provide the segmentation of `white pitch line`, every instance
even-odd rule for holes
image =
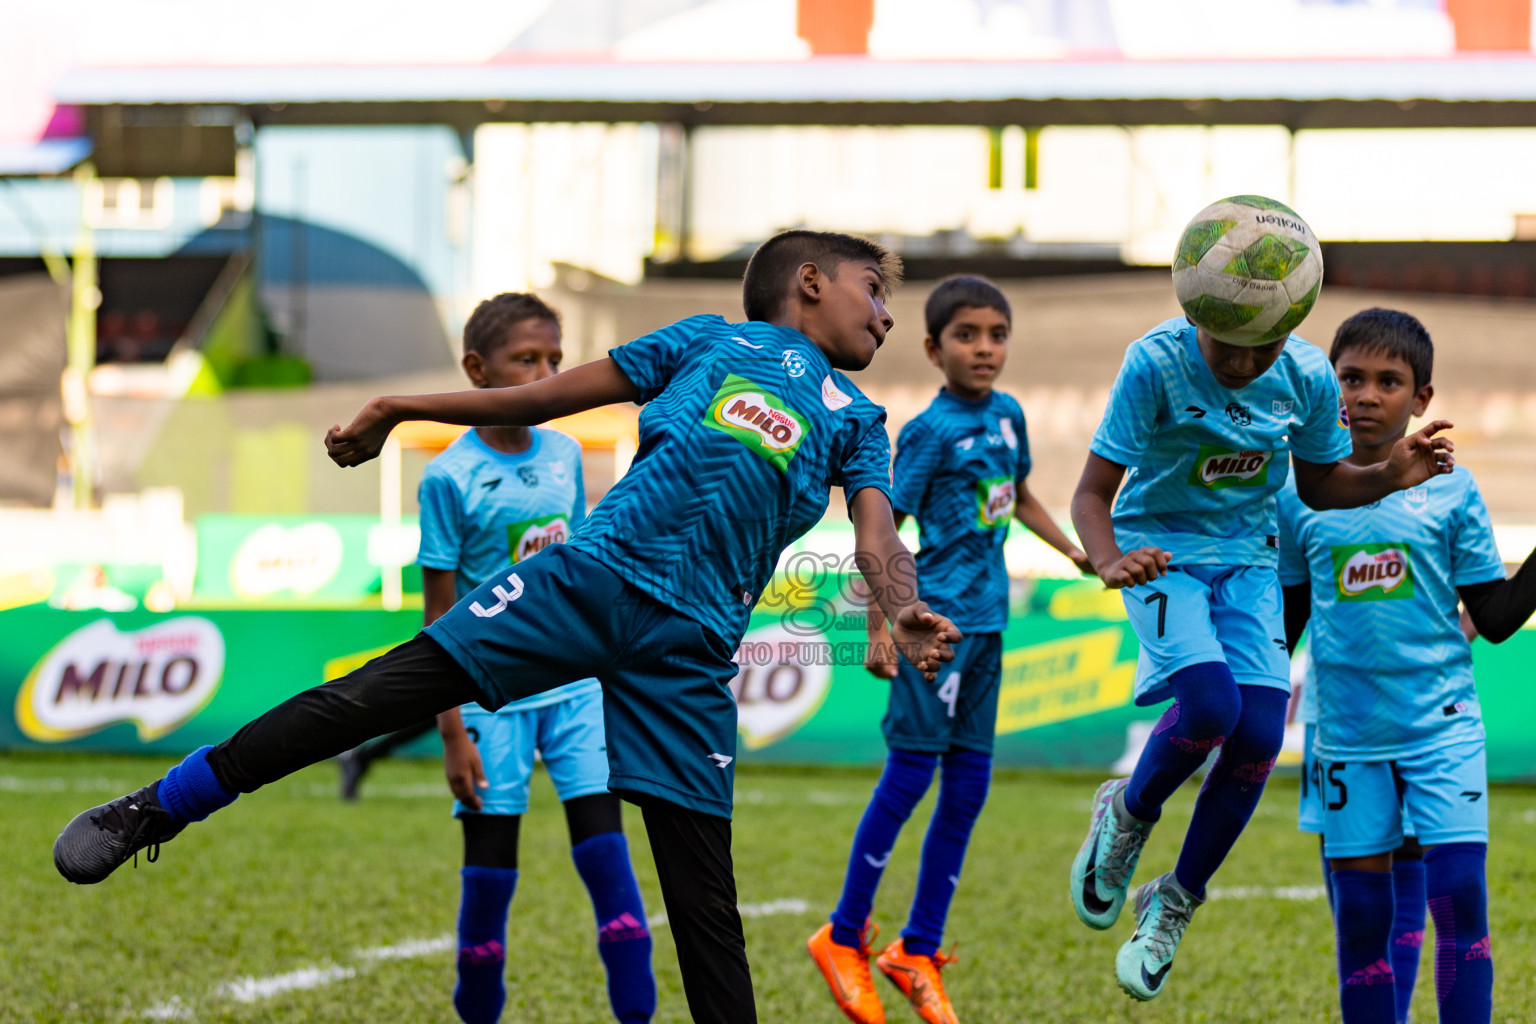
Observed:
[[[1211,887],[1207,892],[1207,899],[1275,899],[1305,901],[1322,899],[1326,896],[1323,886],[1284,886],[1278,887],[1236,886],[1234,887]]]
[[[221,983],[216,990],[217,994],[244,1003],[253,1003],[259,1000],[271,998],[291,991],[311,989],[326,985],[334,981],[352,978],[357,974],[356,969],[332,965],[328,967],[310,967],[263,978],[245,977]]]

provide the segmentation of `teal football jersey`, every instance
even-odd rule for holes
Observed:
[[[1387,760],[1415,755],[1450,743],[1483,738],[1484,733],[1473,678],[1470,646],[1461,632],[1456,587],[1505,578],[1486,507],[1470,472],[1461,467],[1360,509],[1315,511],[1302,504],[1292,483],[1279,495],[1280,551],[1279,575],[1283,586],[1311,581],[1312,606],[1309,629],[1316,693],[1318,755],[1329,760]]]
[[[1112,510],[1116,535],[1122,551],[1152,545],[1171,552],[1175,563],[1268,566],[1276,565],[1275,495],[1288,479],[1289,453],[1312,463],[1330,464],[1348,457],[1353,447],[1342,418],[1338,381],[1325,354],[1293,334],[1273,367],[1236,392],[1219,384],[1199,351],[1195,328],[1182,318],[1163,323],[1130,345],[1089,450],[1130,469]]]

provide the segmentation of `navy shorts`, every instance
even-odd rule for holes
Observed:
[[[737,710],[729,685],[736,674],[735,645],[624,580],[592,556],[562,544],[552,546],[490,578],[425,630],[464,668],[486,695],[489,710],[583,678],[595,677],[601,682],[609,768],[608,788],[619,795],[644,794],[727,819],[731,816],[737,733]]]
[[[1002,634],[996,632],[969,635],[955,647],[956,659],[941,666],[937,680],[931,683],[905,659],[899,660],[897,677],[892,679],[888,709],[881,726],[888,748],[915,752],[941,754],[957,748],[991,755],[994,743],[1001,674]]]

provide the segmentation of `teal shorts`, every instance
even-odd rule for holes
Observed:
[[[1329,858],[1370,856],[1396,849],[1403,842],[1405,817],[1411,818],[1418,841],[1425,847],[1453,843],[1486,843],[1488,839],[1487,786],[1485,744],[1481,739],[1455,743],[1413,756],[1389,761],[1331,761],[1319,758],[1325,803],[1324,850]]]
[[[524,710],[490,712],[473,703],[460,708],[464,724],[478,751],[489,787],[481,791],[482,809],[478,813],[455,801],[454,816],[476,813],[507,815],[525,814],[536,752],[544,763],[561,801],[607,792],[609,768],[604,732],[602,694],[594,690],[555,704]]]
[[[892,679],[888,709],[881,726],[888,748],[921,753],[943,754],[957,748],[991,755],[994,746],[1001,673],[1002,636],[997,632],[967,635],[955,648],[955,660],[942,664],[936,682],[928,683],[920,672],[904,659],[899,661],[897,678]]]

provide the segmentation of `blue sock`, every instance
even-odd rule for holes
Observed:
[[[1392,968],[1388,957],[1394,912],[1393,877],[1391,873],[1354,870],[1335,870],[1332,875],[1336,901],[1335,924],[1340,1000],[1344,1024],[1392,1024],[1396,1019],[1395,989]]]
[[[1424,855],[1427,902],[1435,927],[1435,975],[1440,1024],[1487,1024],[1491,1017],[1493,969],[1487,912],[1487,892],[1485,872],[1486,843],[1450,843],[1428,849]]]
[[[464,1024],[495,1024],[499,1019],[505,1000],[504,970],[507,915],[519,874],[516,869],[468,866],[461,868],[461,900],[458,919],[458,982],[453,995],[454,1006]]]
[[[1175,870],[1177,881],[1190,893],[1204,899],[1205,887],[1246,826],[1260,798],[1283,741],[1288,692],[1271,687],[1242,684],[1240,691],[1241,710],[1235,725],[1201,789]]]
[[[621,1024],[646,1024],[656,1011],[656,986],[651,964],[652,941],[641,896],[631,863],[627,839],[622,832],[606,832],[590,837],[572,848],[572,859],[588,890],[596,916],[598,951],[606,969],[609,1000],[615,1016]]]
[[[836,943],[855,948],[860,947],[860,935],[871,912],[875,893],[899,832],[928,788],[938,759],[936,755],[894,750],[889,751],[886,766],[857,829],[851,849],[843,891],[837,907],[831,916],[832,938]]]
[[[212,813],[232,803],[240,794],[228,792],[217,779],[207,763],[207,755],[213,750],[213,746],[203,746],[187,756],[180,764],[172,767],[158,785],[156,796],[162,807],[169,812],[173,820],[182,824],[204,820]]]
[[[956,751],[943,756],[938,800],[923,845],[916,892],[908,922],[902,933],[904,949],[910,954],[932,956],[940,946],[948,911],[958,883],[969,838],[987,797],[993,761],[989,755],[973,751]]]
[[[1212,750],[1222,745],[1237,723],[1241,708],[1241,697],[1230,670],[1223,662],[1197,664],[1176,672],[1168,679],[1176,698],[1157,723],[1135,767],[1124,795],[1126,811],[1144,822],[1158,821],[1163,803],[1204,763]]]
[[[1395,910],[1391,939],[1391,955],[1396,991],[1396,1021],[1400,1023],[1407,1020],[1418,970],[1425,929],[1426,910],[1425,871],[1423,861],[1419,859],[1395,860],[1393,866]]]

